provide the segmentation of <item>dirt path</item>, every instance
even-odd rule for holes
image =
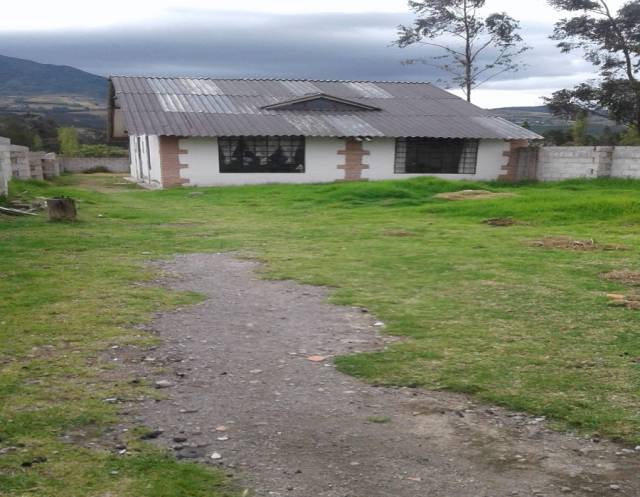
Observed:
[[[606,442],[595,442],[548,430],[541,420],[480,405],[461,395],[368,386],[335,370],[330,361],[311,362],[310,355],[330,356],[385,346],[376,333],[373,317],[356,309],[326,304],[327,290],[290,283],[264,281],[254,275],[255,263],[238,260],[226,255],[188,255],[163,265],[162,269],[174,275],[164,283],[173,288],[200,292],[209,298],[202,304],[159,316],[150,326],[165,342],[146,361],[167,364],[164,379],[173,384],[165,389],[168,400],[144,403],[138,413],[147,426],[164,430],[158,441],[171,447],[180,458],[198,459],[227,468],[258,496],[325,497],[462,497],[588,495],[640,495],[640,454]],[[210,459],[214,451],[222,456],[219,460]],[[224,424],[226,431],[214,430]]]

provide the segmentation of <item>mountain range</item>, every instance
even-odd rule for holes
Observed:
[[[69,66],[46,64],[0,55],[0,115],[13,115],[36,114],[55,121],[60,125],[92,129],[103,129],[105,125],[107,79]]]

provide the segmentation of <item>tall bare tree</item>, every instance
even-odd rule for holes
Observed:
[[[599,67],[600,79],[583,83],[571,89],[566,89],[555,92],[551,98],[545,100],[555,114],[566,117],[574,117],[582,113],[607,114],[615,120],[640,130],[640,0],[627,1],[617,12],[611,8],[611,2],[607,0],[549,0],[550,4],[558,10],[575,14],[571,17],[563,19],[556,23],[552,39],[558,41],[557,46],[565,53],[582,48],[586,60]]]
[[[483,16],[481,12],[487,0],[425,0],[417,1],[409,0],[408,5],[417,16],[412,26],[398,26],[398,38],[394,44],[402,48],[417,44],[438,49],[440,54],[427,58],[408,59],[406,63],[422,62],[436,67],[449,75],[448,82],[460,87],[470,103],[473,90],[502,74],[519,70],[524,66],[518,59],[521,54],[530,49],[519,34],[519,22],[503,12]]]

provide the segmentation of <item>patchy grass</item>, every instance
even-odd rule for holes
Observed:
[[[374,424],[386,424],[391,422],[392,421],[391,417],[382,415],[374,415],[369,417],[368,416],[367,421]]]
[[[143,285],[153,276],[143,262],[181,252],[238,250],[265,260],[264,276],[335,287],[334,302],[367,307],[387,324],[388,332],[409,337],[383,352],[338,358],[341,370],[372,382],[468,392],[483,400],[550,417],[561,425],[640,443],[640,312],[607,306],[607,292],[629,293],[628,281],[601,277],[614,271],[639,271],[640,182],[617,180],[575,181],[553,184],[507,185],[422,179],[398,182],[217,188],[193,190],[141,191],[110,174],[63,176],[54,183],[13,182],[13,196],[70,195],[78,200],[79,223],[59,225],[40,218],[0,218],[0,448],[16,447],[0,457],[0,493],[17,496],[134,495],[226,495],[220,475],[194,466],[179,464],[141,443],[126,457],[86,444],[112,427],[117,411],[104,398],[145,395],[145,387],[114,378],[112,365],[100,360],[100,352],[114,345],[147,345],[153,338],[132,328],[159,309],[188,304],[198,297]],[[528,242],[551,237],[593,241],[598,246],[624,246],[627,250],[565,250],[531,246]],[[474,188],[516,195],[457,202],[434,199],[435,194]],[[519,222],[505,230],[485,225],[483,220],[514,218]],[[48,461],[22,468],[25,460],[43,455]],[[84,432],[83,442],[64,436]]]

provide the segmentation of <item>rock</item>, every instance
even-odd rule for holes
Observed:
[[[160,389],[169,388],[173,386],[174,384],[171,382],[167,380],[159,380],[155,382],[155,388]]]
[[[225,435],[226,436],[223,436],[217,437],[217,440],[220,441],[228,441],[229,439],[229,437]]]
[[[188,447],[178,451],[178,454],[175,456],[179,459],[196,459],[201,458],[205,456],[205,452],[203,448]]]
[[[327,358],[323,356],[316,355],[312,355],[312,356],[307,357],[307,361],[308,360],[312,362],[322,362],[326,360]]]
[[[573,490],[569,487],[561,487],[561,489],[560,489],[562,493],[571,493],[572,491]]]
[[[215,427],[215,431],[220,432],[225,432],[227,431],[227,427],[223,425],[219,425]]]
[[[160,430],[155,430],[144,434],[140,436],[141,441],[142,440],[147,440],[156,439],[162,435],[164,431]]]
[[[262,370],[258,369],[254,369],[249,372],[252,374],[259,374],[263,372]]]
[[[616,491],[616,492],[621,490],[621,487],[618,485],[616,484],[613,484],[609,485],[609,487],[611,490]]]
[[[374,324],[375,327],[384,327],[385,325],[385,323],[380,321],[376,322]]]
[[[177,436],[172,438],[173,442],[178,443],[183,443],[187,441],[187,437]]]
[[[36,456],[29,461],[25,461],[20,465],[23,467],[30,467],[35,464],[40,464],[46,462],[47,462],[47,458],[44,456]]]
[[[222,459],[222,455],[220,454],[221,453],[215,452],[211,454],[210,458],[214,460],[218,460]]]

